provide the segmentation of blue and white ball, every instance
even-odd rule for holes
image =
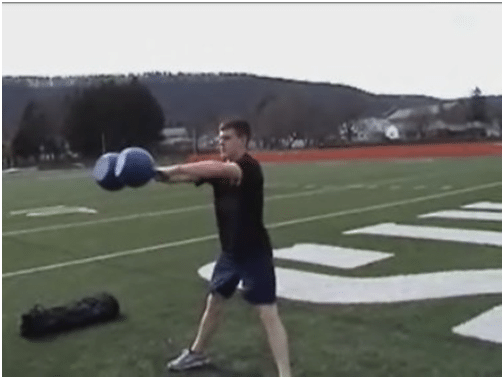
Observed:
[[[149,152],[144,149],[136,147],[125,148],[119,155],[115,167],[115,177],[121,182],[131,187],[139,187],[144,185],[152,179],[155,175],[155,161]]]
[[[93,172],[93,176],[99,185],[103,188],[110,191],[116,191],[121,189],[126,185],[116,177],[115,172],[116,163],[119,155],[119,153],[111,152],[102,155],[97,161],[94,167]]]

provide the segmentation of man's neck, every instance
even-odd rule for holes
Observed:
[[[233,158],[229,158],[230,161],[235,162],[242,158],[247,152],[247,150],[243,150],[236,153]]]

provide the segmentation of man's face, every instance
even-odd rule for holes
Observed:
[[[240,150],[244,148],[245,141],[245,137],[239,138],[236,133],[234,129],[228,129],[219,131],[219,146],[220,154],[223,159],[231,159],[235,156],[240,152]]]

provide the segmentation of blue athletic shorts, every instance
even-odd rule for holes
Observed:
[[[221,253],[215,265],[210,284],[210,291],[218,293],[225,298],[230,298],[235,291],[240,281],[242,281],[243,290],[243,296],[250,304],[270,304],[276,302],[276,284],[273,261],[273,258],[265,254],[257,257],[248,258],[243,261],[238,262],[229,255],[225,253]]]

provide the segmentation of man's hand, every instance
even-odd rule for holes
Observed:
[[[169,182],[170,178],[170,176],[162,170],[156,169],[155,172],[154,180],[158,182]]]

